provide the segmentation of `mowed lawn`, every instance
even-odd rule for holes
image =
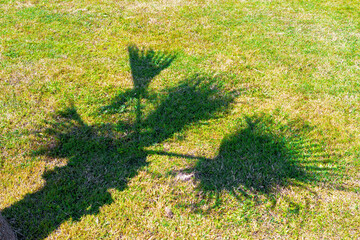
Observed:
[[[360,233],[360,2],[353,0],[158,0],[104,0],[24,1],[0,0],[0,209],[20,239],[359,239]],[[147,78],[147,89],[139,95],[132,80]]]

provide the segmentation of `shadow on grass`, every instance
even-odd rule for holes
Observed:
[[[140,93],[145,92],[153,78],[157,76],[160,72],[170,66],[170,65],[174,60],[176,56],[175,54],[171,54],[150,49],[146,50],[147,49],[140,49],[134,45],[130,45],[128,48],[129,58],[134,89],[140,91]]]
[[[75,108],[72,107],[58,113],[45,133],[52,139],[51,144],[36,152],[35,155],[45,155],[49,158],[68,158],[67,166],[58,167],[42,174],[46,183],[44,187],[35,193],[29,194],[23,199],[1,212],[10,220],[20,239],[43,239],[63,222],[70,219],[77,221],[84,215],[99,213],[99,207],[114,202],[107,189],[114,188],[122,191],[126,186],[129,179],[136,175],[139,169],[146,165],[146,152],[129,148],[127,152],[121,153],[117,152],[117,146],[122,143],[110,125],[106,126],[94,126],[88,125],[82,121]]]
[[[120,131],[117,124],[88,125],[81,117],[73,105],[55,115],[44,133],[51,143],[36,151],[34,155],[43,155],[49,159],[64,158],[68,160],[66,165],[46,171],[43,175],[45,186],[34,193],[28,194],[21,200],[2,211],[3,215],[8,218],[21,239],[42,239],[46,237],[65,221],[70,220],[78,221],[85,215],[98,214],[101,206],[111,204],[113,200],[108,190],[115,189],[121,191],[126,188],[129,180],[137,175],[138,171],[148,164],[146,158],[151,152],[144,150],[144,147],[164,141],[175,133],[181,131],[187,126],[198,121],[215,117],[218,113],[226,110],[234,98],[231,94],[225,94],[216,84],[217,80],[196,76],[185,81],[177,87],[168,90],[168,94],[154,111],[150,113],[140,125],[140,132],[136,133],[130,130]]]
[[[133,84],[133,89],[125,91],[124,93],[116,97],[110,105],[103,108],[99,111],[104,113],[108,112],[112,113],[121,112],[126,109],[126,103],[132,98],[136,99],[136,105],[135,110],[136,116],[136,120],[134,128],[136,134],[136,138],[139,138],[140,130],[140,126],[142,119],[142,107],[141,105],[142,99],[148,95],[148,91],[147,90],[152,80],[163,70],[170,66],[170,65],[175,59],[176,55],[159,51],[155,51],[151,49],[140,49],[134,45],[130,45],[128,49],[130,65]]]
[[[265,117],[259,117],[251,118],[247,117],[246,120],[247,127],[239,130],[233,134],[223,139],[220,147],[218,156],[214,159],[200,160],[197,164],[195,168],[200,183],[199,188],[205,191],[220,191],[224,190],[231,191],[239,191],[246,195],[250,193],[269,194],[276,191],[280,188],[290,184],[291,180],[308,181],[312,179],[299,163],[301,157],[297,148],[289,146],[290,142],[284,136],[276,134],[270,131],[274,126],[270,119]]]
[[[166,96],[156,108],[156,109],[147,116],[141,124],[142,131],[140,137],[143,146],[149,146],[155,143],[160,142],[170,137],[175,133],[180,131],[185,127],[201,120],[205,120],[218,117],[217,113],[224,113],[230,106],[237,94],[233,92],[225,92],[219,84],[220,79],[206,77],[198,75],[194,75],[194,76],[182,82],[177,86],[168,90],[165,96]]]
[[[196,164],[194,168],[182,170],[187,174],[194,174],[197,185],[197,189],[199,194],[198,203],[190,205],[184,204],[185,207],[190,207],[197,211],[202,211],[204,205],[210,206],[206,211],[218,206],[221,204],[221,199],[220,194],[224,191],[229,193],[236,198],[241,201],[248,199],[256,199],[260,196],[265,196],[273,202],[275,202],[276,193],[289,186],[296,186],[304,188],[311,191],[305,187],[305,183],[315,183],[321,180],[321,176],[335,170],[330,168],[320,168],[308,162],[307,157],[306,141],[301,139],[302,133],[308,131],[311,127],[307,125],[298,126],[284,125],[273,120],[271,116],[263,114],[258,116],[248,117],[245,118],[245,126],[239,127],[237,131],[223,139],[217,156],[213,159],[172,154],[174,156],[196,159]],[[168,153],[158,153],[156,154],[172,155]],[[313,148],[317,146],[308,146]]]
[[[129,108],[129,102],[136,97],[136,94],[134,89],[126,89],[128,90],[122,92],[115,97],[109,105],[104,106],[99,109],[99,113],[102,114],[112,114],[123,113],[128,112]]]

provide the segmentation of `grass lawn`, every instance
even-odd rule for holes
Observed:
[[[360,233],[360,2],[349,0],[157,0],[84,0],[45,1],[41,0],[0,0],[0,209],[20,239],[299,239],[359,239]]]

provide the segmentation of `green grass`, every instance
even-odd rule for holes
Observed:
[[[360,3],[348,0],[317,1],[313,0],[239,1],[183,1],[7,1],[0,1],[0,205],[2,215],[8,219],[20,239],[151,239],[229,239],[298,238],[355,239],[360,237],[359,192],[360,124]],[[133,44],[141,49],[154,49],[142,52],[130,65],[129,48]],[[147,77],[146,90],[140,97],[132,83]],[[171,53],[169,61],[161,61],[164,52]]]

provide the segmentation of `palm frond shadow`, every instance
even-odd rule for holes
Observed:
[[[141,126],[140,142],[136,133],[131,131],[120,131],[117,124],[110,123],[106,124],[92,125],[86,123],[73,105],[53,115],[53,120],[47,123],[48,127],[39,137],[47,136],[48,143],[33,153],[36,156],[40,155],[50,159],[67,158],[67,164],[47,171],[42,175],[45,181],[44,187],[33,193],[28,194],[21,200],[1,212],[9,220],[13,227],[19,234],[19,239],[44,239],[62,223],[70,219],[77,221],[86,215],[99,213],[101,206],[110,204],[114,201],[108,191],[110,189],[124,190],[127,186],[129,180],[135,176],[145,165],[150,164],[146,160],[151,151],[143,149],[147,146],[161,142],[172,136],[176,132],[182,131],[187,126],[200,120],[215,117],[220,112],[226,111],[234,97],[223,93],[221,89],[215,86],[216,80],[204,78],[191,78],[176,87],[168,90],[169,96],[162,100],[157,109],[150,113]]]
[[[120,153],[116,149],[121,142],[120,138],[110,125],[96,126],[88,125],[82,120],[74,107],[70,107],[54,116],[54,121],[49,123],[49,128],[44,132],[52,141],[46,146],[36,151],[34,155],[44,155],[51,159],[64,158],[68,159],[67,165],[55,168],[44,172],[43,177],[46,183],[43,188],[32,194],[27,194],[24,198],[3,211],[4,215],[9,219],[14,228],[19,234],[18,239],[42,239],[57,228],[60,224],[69,219],[78,221],[83,215],[98,214],[100,206],[111,204],[113,200],[108,190],[114,188],[121,191],[126,188],[128,180],[135,176],[140,169],[147,165],[145,152],[138,149],[130,149],[126,152]]]
[[[147,49],[140,49],[135,45],[130,45],[128,48],[129,58],[134,89],[140,89],[142,93],[147,89],[152,79],[156,76],[163,70],[170,66],[170,65],[177,56],[174,54],[161,52],[150,49],[146,50]]]
[[[156,108],[156,109],[147,116],[141,123],[141,127],[143,130],[140,135],[141,143],[144,146],[149,146],[155,143],[161,142],[166,139],[170,138],[175,133],[180,131],[193,123],[209,119],[216,118],[218,113],[226,113],[238,93],[224,91],[219,84],[220,79],[197,75],[195,75],[190,78],[183,81],[176,87],[168,89],[166,96]]]
[[[254,119],[246,118],[247,127],[238,131],[224,139],[221,144],[218,156],[210,161],[199,161],[195,167],[200,183],[199,187],[205,191],[220,191],[224,189],[230,191],[238,189],[242,189],[244,192],[248,191],[263,194],[267,194],[271,192],[276,191],[278,187],[286,186],[290,183],[291,179],[304,180],[310,180],[311,176],[296,162],[299,156],[297,149],[289,149],[283,138],[272,133],[266,130],[263,119]]]
[[[176,57],[176,55],[172,53],[167,53],[159,51],[155,51],[152,49],[140,49],[135,45],[128,46],[129,59],[133,84],[133,89],[127,90],[115,97],[110,105],[101,108],[99,113],[120,113],[124,112],[127,108],[127,103],[131,98],[135,98],[137,101],[135,109],[136,118],[136,122],[134,126],[136,138],[139,138],[140,125],[142,120],[142,110],[141,102],[144,97],[148,96],[148,89],[149,85],[154,78],[163,70],[170,66]]]
[[[104,114],[105,113],[109,114],[120,113],[124,112],[127,108],[127,103],[130,99],[135,98],[139,100],[138,102],[140,103],[141,99],[149,97],[148,88],[151,81],[165,69],[169,67],[176,57],[176,54],[172,53],[168,53],[160,51],[156,51],[152,49],[141,49],[134,45],[130,45],[128,48],[129,59],[133,84],[133,89],[128,89],[122,92],[115,97],[112,101],[110,105],[102,107],[99,112]]]
[[[282,126],[273,120],[271,116],[263,114],[245,118],[246,127],[241,127],[234,133],[224,138],[220,146],[218,155],[214,159],[199,157],[199,158],[192,156],[187,158],[197,159],[195,167],[182,170],[185,172],[194,173],[197,184],[196,188],[199,194],[198,198],[200,202],[190,205],[184,204],[184,206],[190,207],[196,211],[200,211],[205,203],[210,206],[206,211],[221,205],[221,198],[218,196],[224,191],[229,193],[240,201],[242,201],[248,198],[256,199],[260,196],[265,196],[273,202],[278,191],[291,185],[305,188],[307,183],[313,184],[323,180],[319,177],[325,174],[329,174],[337,170],[333,168],[319,168],[313,165],[315,163],[307,162],[306,151],[303,140],[301,140],[301,132],[309,126],[303,126],[304,129],[298,127],[294,128],[290,126]],[[171,153],[156,153],[158,154],[171,155]],[[181,155],[173,154],[174,156],[183,157],[188,157]],[[212,201],[212,205],[208,203]]]

